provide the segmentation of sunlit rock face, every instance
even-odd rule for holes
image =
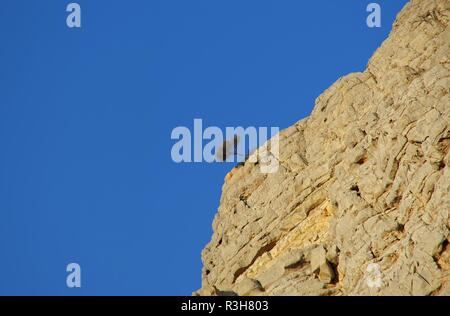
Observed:
[[[341,78],[318,97],[312,114],[279,134],[279,170],[272,174],[263,174],[256,164],[248,161],[232,170],[225,180],[219,209],[213,223],[214,234],[202,254],[203,265],[202,286],[194,295],[236,294],[241,295],[450,295],[450,237],[449,233],[450,187],[450,59],[449,1],[445,0],[414,0],[407,4],[398,16],[389,37],[372,56],[364,72],[350,74]]]

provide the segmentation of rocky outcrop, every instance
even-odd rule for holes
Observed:
[[[279,134],[280,167],[277,173],[263,174],[255,164],[248,161],[235,169],[226,177],[219,209],[213,223],[214,234],[202,254],[203,266],[203,286],[195,295],[237,294],[242,295],[450,295],[450,217],[450,73],[450,53],[449,4],[448,0],[412,0],[399,14],[389,37],[373,55],[364,72],[350,74],[340,79],[318,97],[312,114]]]

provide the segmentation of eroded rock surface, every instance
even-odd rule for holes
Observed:
[[[256,165],[247,161],[244,165],[236,168],[226,177],[219,209],[213,223],[214,234],[203,252],[203,285],[196,295],[218,295],[234,293],[241,295],[450,295],[450,220],[449,216],[450,204],[450,59],[449,1],[445,0],[414,0],[407,4],[398,16],[389,37],[373,55],[364,72],[350,74],[340,79],[318,97],[312,114],[280,133],[280,168],[275,174],[262,174]],[[367,268],[379,267],[378,276]],[[377,276],[381,283],[374,283]]]

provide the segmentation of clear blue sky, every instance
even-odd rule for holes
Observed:
[[[69,29],[66,25],[66,5],[71,1],[55,0],[1,0],[0,9],[0,294],[55,295],[188,295],[201,286],[201,251],[212,235],[211,223],[218,206],[223,178],[233,164],[174,164],[169,153],[174,142],[170,139],[171,129],[181,125],[192,127],[194,118],[202,118],[206,126],[277,126],[285,128],[309,114],[318,95],[343,74],[363,70],[372,53],[386,37],[397,14],[406,1],[378,1],[382,7],[382,29],[370,29],[365,25],[367,1],[229,0],[79,0],[82,10],[82,29]],[[82,289],[66,288],[66,264],[78,262],[82,269]]]

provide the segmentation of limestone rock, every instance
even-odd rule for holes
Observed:
[[[203,266],[202,287],[196,295],[217,295],[221,293],[236,293],[240,295],[450,295],[450,216],[450,58],[449,2],[445,0],[413,0],[399,13],[389,37],[372,56],[364,72],[350,74],[341,78],[318,97],[311,115],[280,133],[279,172],[263,175],[257,165],[248,161],[237,167],[226,177],[219,209],[213,223],[214,234],[202,254]]]

